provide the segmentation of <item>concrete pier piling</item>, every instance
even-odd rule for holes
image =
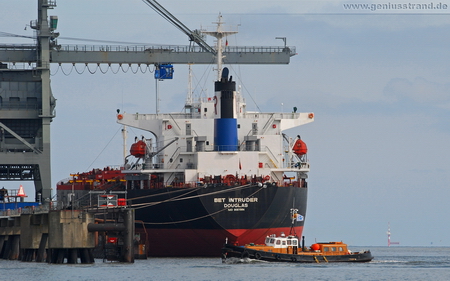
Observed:
[[[82,258],[82,254],[87,250],[89,253],[95,246],[95,236],[87,230],[87,225],[94,222],[94,214],[76,210],[60,210],[62,211],[49,212],[49,226],[48,245],[50,258],[49,263],[64,263],[64,259],[69,263],[78,263],[78,258],[85,263],[93,263],[94,259],[88,254]]]

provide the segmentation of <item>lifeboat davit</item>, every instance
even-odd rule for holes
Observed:
[[[130,149],[130,154],[138,158],[142,158],[145,156],[146,150],[146,144],[144,141],[140,140],[135,143],[133,143]]]
[[[298,156],[307,154],[307,146],[305,142],[304,142],[300,139],[298,139],[294,145],[293,148],[293,152],[298,155]]]

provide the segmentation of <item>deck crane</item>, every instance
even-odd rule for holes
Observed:
[[[200,31],[196,30],[192,31],[187,27],[179,20],[172,14],[168,11],[160,4],[155,0],[141,0],[154,10],[160,15],[179,29],[186,34],[191,42],[194,42],[200,46],[204,50],[213,54],[216,54],[216,50],[207,44],[202,38]]]

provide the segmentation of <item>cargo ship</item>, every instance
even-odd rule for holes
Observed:
[[[184,110],[179,113],[133,114],[117,112],[117,123],[123,125],[125,134],[127,126],[142,130],[144,134],[151,134],[152,138],[136,137],[121,167],[109,167],[72,175],[68,179],[60,181],[57,185],[58,200],[68,205],[88,201],[92,205],[103,204],[92,196],[97,192],[113,200],[117,195],[118,201],[105,203],[113,206],[134,208],[136,221],[135,228],[137,242],[145,241],[147,255],[157,257],[220,256],[224,240],[228,239],[231,244],[263,243],[269,234],[293,233],[301,237],[306,214],[309,164],[306,145],[298,134],[292,138],[282,132],[314,121],[314,112],[299,113],[295,107],[290,113],[264,113],[247,111],[245,102],[228,69],[222,66],[223,36],[220,19],[216,31],[208,34],[216,37],[218,79],[215,83],[213,96],[186,102]],[[290,209],[297,209],[296,226],[291,230]]]

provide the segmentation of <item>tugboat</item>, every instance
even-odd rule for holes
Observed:
[[[342,242],[314,243],[309,249],[300,246],[298,238],[292,235],[286,236],[282,233],[281,236],[272,235],[267,237],[264,245],[256,245],[252,243],[244,246],[238,246],[230,244],[225,244],[222,250],[222,262],[226,262],[226,259],[231,257],[257,259],[257,260],[283,262],[313,263],[330,262],[370,262],[373,258],[370,250],[366,250],[358,252],[353,252],[348,249],[347,245]]]
[[[304,236],[302,242],[302,246],[300,246],[299,240],[295,233],[294,225],[299,216],[296,209],[291,209],[292,224],[291,233],[287,236],[283,233],[279,236],[274,234],[267,236],[263,245],[252,243],[241,246],[229,243],[227,239],[222,250],[222,262],[225,263],[227,259],[232,257],[244,259],[246,258],[267,261],[286,262],[309,263],[334,262],[370,262],[373,258],[370,250],[366,250],[358,252],[353,252],[348,249],[347,244],[341,242],[313,243],[309,249],[305,247]]]

